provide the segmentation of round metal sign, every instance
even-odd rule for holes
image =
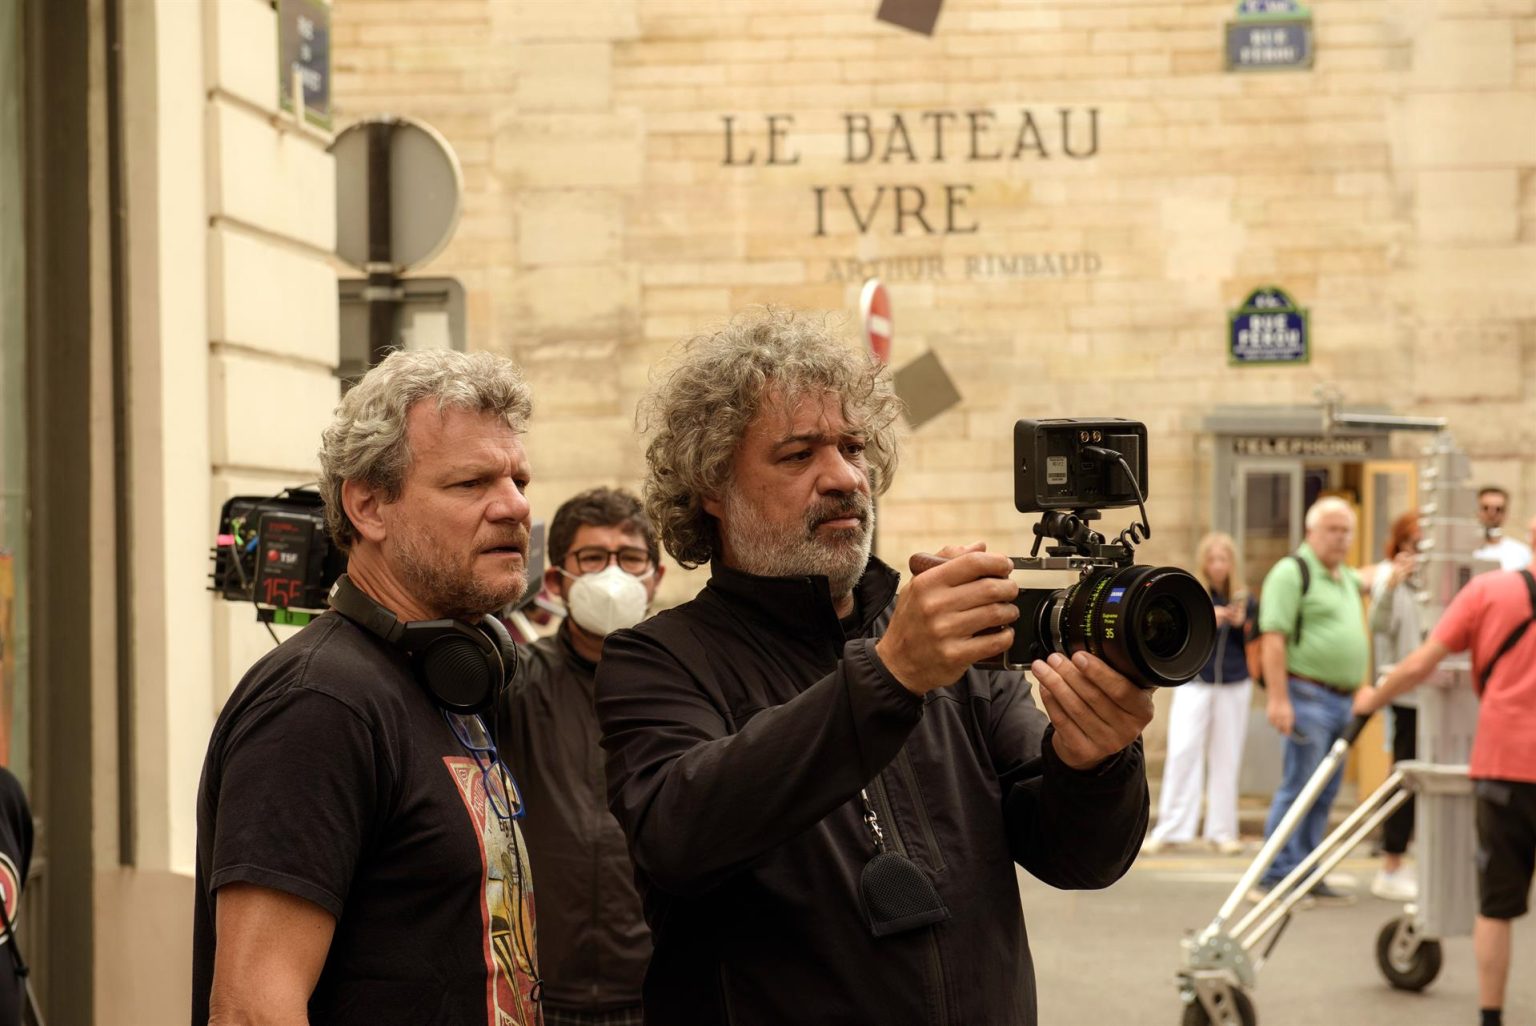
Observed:
[[[463,187],[460,163],[448,142],[433,127],[408,117],[378,116],[357,121],[338,134],[331,147],[336,166],[336,252],[341,259],[362,271],[391,270],[398,273],[422,266],[436,256],[452,237],[460,216]],[[387,193],[387,204],[374,204],[374,192]]]
[[[883,365],[889,363],[893,338],[893,327],[889,294],[885,286],[877,278],[871,278],[864,284],[860,299],[861,320],[866,342],[877,360]]]

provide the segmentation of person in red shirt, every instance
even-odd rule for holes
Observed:
[[[1536,577],[1532,566],[1522,570],[1491,572],[1476,576],[1458,593],[1426,641],[1405,659],[1376,687],[1360,688],[1353,703],[1356,714],[1369,715],[1425,680],[1447,654],[1471,649],[1474,682],[1480,697],[1479,719],[1469,765],[1477,803],[1479,914],[1473,927],[1483,1026],[1501,1026],[1503,1000],[1510,962],[1511,920],[1526,913],[1536,862],[1536,630],[1529,629],[1536,620]],[[1536,521],[1527,526],[1536,545]]]

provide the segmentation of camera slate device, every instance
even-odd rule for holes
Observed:
[[[1064,589],[1021,589],[1015,601],[1020,613],[1012,646],[1002,658],[1005,668],[1021,669],[1055,651],[1067,656],[1085,649],[1140,685],[1174,686],[1192,679],[1209,659],[1217,639],[1213,607],[1205,588],[1189,573],[1176,567],[1153,567],[1134,564],[1134,546],[1151,535],[1144,504],[1147,475],[1147,429],[1141,422],[1113,419],[1019,420],[1015,426],[1015,507],[1022,513],[1043,512],[1030,557],[1013,557],[1014,567],[1025,570],[1078,570],[1080,581]],[[1092,527],[1104,508],[1138,507],[1141,518],[1110,541]],[[1044,540],[1052,540],[1045,557],[1038,556]]]
[[[326,609],[328,589],[346,566],[346,555],[334,545],[326,527],[322,496],[316,491],[293,487],[271,497],[235,496],[223,504],[213,558],[211,589],[227,600],[254,603],[259,621],[301,626]]]

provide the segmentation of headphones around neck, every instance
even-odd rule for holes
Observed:
[[[494,616],[484,616],[476,623],[447,619],[403,622],[355,585],[346,574],[341,574],[331,588],[327,602],[338,613],[402,652],[410,659],[418,680],[437,705],[453,713],[470,714],[488,712],[517,670],[517,650],[506,628]]]

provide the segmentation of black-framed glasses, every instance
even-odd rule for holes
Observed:
[[[608,549],[601,546],[585,546],[569,552],[569,558],[573,559],[582,574],[598,573],[607,568],[611,563],[616,562],[622,570],[636,576],[642,576],[652,568],[652,559],[648,550],[640,547],[626,546],[615,549]]]
[[[498,819],[505,821],[524,818],[525,809],[520,791],[513,777],[500,759],[495,745],[480,715],[454,713],[443,709],[443,715],[459,743],[471,754],[480,770],[482,782],[490,807]]]

